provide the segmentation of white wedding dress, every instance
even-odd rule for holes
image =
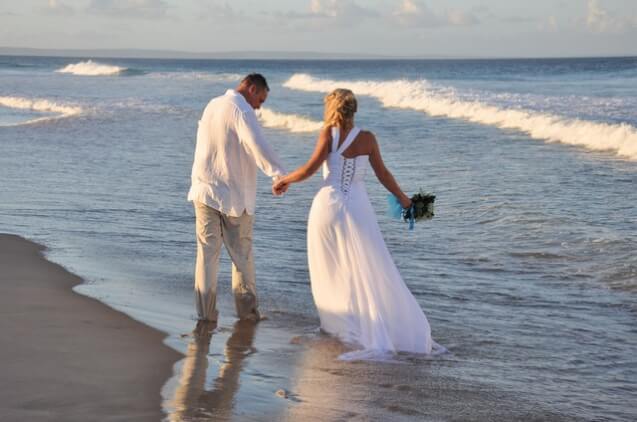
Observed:
[[[353,128],[339,148],[339,129],[332,128],[332,149],[323,165],[324,183],[313,200],[308,223],[308,257],[312,294],[319,313],[322,329],[354,347],[354,351],[343,354],[339,358],[348,360],[381,358],[399,351],[428,354],[441,352],[445,349],[432,340],[430,326],[425,315],[402,279],[384,242],[374,211],[367,194],[364,178],[369,166],[369,155],[363,155],[346,159],[342,154],[353,142],[361,129]]]

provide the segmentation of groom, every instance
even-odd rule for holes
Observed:
[[[205,108],[198,126],[197,139],[188,200],[193,202],[196,219],[197,252],[195,270],[195,295],[198,320],[216,321],[218,316],[216,304],[217,271],[223,242],[232,260],[232,286],[238,318],[257,321],[261,318],[257,308],[254,264],[252,249],[252,234],[256,195],[256,167],[274,179],[285,174],[278,157],[265,139],[255,113],[265,101],[270,90],[265,78],[259,74],[249,74],[239,84],[235,90],[229,90],[223,95],[212,99]]]

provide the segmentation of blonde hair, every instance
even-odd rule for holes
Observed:
[[[334,126],[342,128],[346,128],[353,127],[354,114],[357,110],[357,101],[352,91],[347,89],[338,88],[328,94],[324,99],[325,108],[324,113],[324,126]]]

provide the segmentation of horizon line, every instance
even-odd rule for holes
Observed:
[[[90,49],[72,48],[68,49],[52,48],[12,47],[0,46],[0,56],[51,57],[82,58],[80,56],[93,58],[134,59],[164,59],[187,60],[197,59],[224,60],[232,59],[253,60],[315,60],[319,59],[328,60],[343,60],[349,57],[353,60],[502,60],[547,59],[582,59],[605,58],[628,58],[637,57],[637,53],[633,54],[601,55],[585,55],[559,56],[555,55],[519,56],[473,56],[433,54],[427,55],[387,55],[372,53],[349,53],[306,51],[287,51],[281,50],[259,51],[241,50],[210,52],[196,52],[176,50],[147,49],[137,48],[104,48]],[[275,56],[270,58],[265,57],[269,55]]]

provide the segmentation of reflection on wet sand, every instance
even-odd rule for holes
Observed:
[[[290,406],[282,419],[288,421],[300,420],[307,421],[347,420],[363,416],[356,409],[361,403],[360,397],[356,397],[360,390],[354,389],[350,378],[344,377],[343,367],[357,365],[350,363],[344,363],[335,359],[346,350],[338,341],[322,335],[317,339],[297,338],[292,341],[302,347],[299,351],[300,358],[296,367],[296,372],[292,378],[295,382],[292,386],[292,391],[301,399],[294,406]]]
[[[440,370],[447,365],[460,365],[452,356],[442,356],[436,357],[406,354],[397,355],[392,361],[365,361],[347,362],[338,360],[338,356],[346,350],[344,346],[333,338],[321,335],[316,337],[297,338],[294,343],[300,346],[299,359],[296,363],[296,373],[292,374],[291,390],[299,400],[288,408],[278,420],[311,422],[318,421],[420,421],[459,420],[470,422],[505,420],[546,421],[562,421],[570,419],[525,399],[487,385],[473,384],[454,378],[442,376]]]
[[[230,333],[220,330],[213,333],[215,326],[199,326],[190,342],[182,365],[180,378],[170,401],[168,420],[176,422],[197,421],[274,421],[293,422],[345,420],[369,421],[460,420],[470,422],[481,422],[487,420],[561,421],[571,419],[552,411],[544,405],[487,384],[473,383],[454,377],[443,376],[441,372],[448,366],[462,367],[464,357],[451,355],[438,356],[400,355],[391,361],[365,361],[347,362],[338,360],[338,356],[347,350],[343,344],[327,335],[303,334],[291,339],[272,335],[280,332],[266,324],[259,326],[259,337],[255,340],[256,326],[248,322],[237,322]],[[254,343],[259,345],[259,353],[255,353]],[[216,337],[217,343],[212,343],[212,337]]]
[[[240,386],[239,380],[243,359],[254,352],[253,343],[256,327],[254,323],[249,321],[237,321],[234,326],[232,335],[228,338],[224,351],[224,360],[219,369],[218,375],[207,389],[206,382],[209,363],[208,356],[213,333],[216,327],[214,323],[199,323],[193,332],[193,339],[188,346],[187,354],[183,365],[181,378],[175,392],[172,407],[174,411],[169,417],[170,421],[180,421],[215,420],[227,420],[231,418],[235,403],[235,396]]]

